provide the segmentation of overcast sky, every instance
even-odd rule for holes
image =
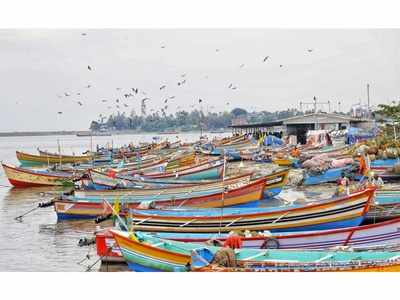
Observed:
[[[332,101],[332,109],[337,109],[336,101],[341,100],[343,109],[347,110],[356,102],[366,103],[366,84],[371,83],[371,104],[400,100],[400,33],[399,29],[347,30],[291,30],[269,29],[195,30],[191,29],[133,30],[0,30],[0,97],[1,101],[0,118],[0,131],[43,130],[86,130],[91,120],[98,119],[99,114],[107,115],[118,110],[130,113],[133,108],[139,115],[141,99],[148,97],[147,112],[159,110],[164,104],[164,99],[175,96],[168,104],[167,113],[174,113],[178,109],[190,110],[198,107],[198,98],[203,99],[203,110],[222,111],[240,107],[250,110],[281,110],[298,106],[300,100],[307,102],[315,96],[321,101]],[[132,92],[130,88],[139,88],[139,94],[125,100],[123,94]],[[186,83],[178,87],[178,83],[186,78]],[[231,83],[238,89],[228,88]],[[66,98],[65,93],[72,94]]]

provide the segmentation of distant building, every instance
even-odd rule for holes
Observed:
[[[254,124],[240,124],[231,126],[233,133],[274,133],[281,132],[285,135],[293,135],[297,136],[297,141],[302,144],[306,144],[306,135],[309,130],[326,130],[330,131],[349,128],[350,127],[367,127],[372,126],[374,120],[359,118],[355,118],[338,114],[324,113],[314,113],[302,115],[280,120],[270,122]]]
[[[240,115],[238,116],[237,116],[233,118],[231,124],[232,122],[232,126],[248,125],[246,124],[248,124],[247,117],[246,115]]]

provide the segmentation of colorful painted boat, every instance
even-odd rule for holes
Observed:
[[[147,173],[142,176],[146,178],[169,179],[178,179],[193,180],[212,179],[216,179],[221,178],[224,166],[224,160],[219,159],[217,160],[207,161],[194,166],[191,166],[177,170],[164,172],[154,173]]]
[[[394,167],[394,165],[400,162],[400,160],[398,159],[379,159],[371,161],[370,166],[370,168],[374,170],[374,169],[378,170],[381,169],[385,169],[389,168]]]
[[[382,190],[377,190],[375,200],[371,206],[370,210],[367,215],[366,218],[368,222],[374,222],[388,220],[395,218],[400,217],[400,189],[384,189]]]
[[[234,262],[239,270],[250,271],[254,270],[265,271],[330,271],[375,270],[396,271],[400,270],[400,252],[349,252],[337,251],[333,252],[317,251],[292,251],[266,249],[234,249]],[[115,230],[111,230],[125,260],[131,270],[139,272],[168,271],[182,272],[191,270],[214,271],[210,265],[215,255],[221,248],[190,243],[186,243],[161,239],[139,232],[132,233]],[[219,271],[230,271],[226,268]]]
[[[186,181],[180,180],[179,183],[161,185],[163,183],[151,185],[151,179],[147,185],[138,180],[137,183],[137,188],[115,188],[118,186],[123,186],[120,181],[116,181],[120,184],[115,185],[115,179],[109,177],[99,172],[92,171],[90,172],[92,179],[95,173],[98,177],[95,182],[98,185],[103,185],[114,188],[113,189],[101,190],[75,190],[73,193],[73,200],[85,200],[101,202],[104,200],[111,201],[116,198],[127,200],[131,198],[137,201],[145,201],[150,199],[150,197],[155,201],[163,200],[187,198],[189,196],[196,197],[209,195],[222,192],[224,188],[230,189],[236,186],[250,183],[251,173],[246,173],[226,178],[223,183],[222,180],[198,181]]]
[[[273,158],[272,161],[273,163],[278,165],[281,166],[288,166],[286,167],[294,166],[298,166],[299,160],[295,158],[280,158],[282,159],[277,158]]]
[[[30,154],[18,151],[16,151],[16,155],[18,160],[20,161],[21,165],[28,166],[42,165],[55,164],[75,163],[88,162],[92,159],[92,156],[86,156],[88,155],[80,156],[61,155],[57,156],[46,156]]]
[[[271,249],[301,249],[324,250],[347,246],[353,250],[362,250],[394,248],[399,248],[400,244],[400,218],[374,224],[339,229],[325,230],[306,232],[286,232],[264,235],[261,233],[255,236],[247,237],[242,237],[242,248]],[[96,244],[97,254],[101,257],[103,261],[118,262],[122,262],[123,258],[121,252],[112,235],[109,229],[107,229],[96,233]],[[153,235],[159,238],[184,242],[204,244],[217,240],[224,243],[229,234],[198,234],[176,233],[153,233]]]
[[[76,179],[74,175],[70,173],[66,173],[42,170],[34,170],[13,166],[8,164],[2,163],[3,168],[6,175],[9,181],[14,187],[21,188],[29,187],[50,186],[74,186],[73,180]]]
[[[304,181],[303,180],[303,185],[315,185],[323,183],[335,182],[340,178],[342,177],[343,172],[349,171],[353,167],[349,166],[345,166],[347,167],[329,169],[324,172],[321,174],[312,174],[305,172]]]
[[[177,199],[171,198],[168,200],[155,201],[153,196],[148,196],[148,202],[154,202],[157,207],[186,206],[200,208],[208,208],[226,206],[239,205],[244,203],[255,202],[262,199],[266,182],[266,178],[261,178],[244,185],[236,187],[223,193],[218,193],[210,195],[197,197],[191,197],[188,193],[187,198]],[[68,200],[70,199],[63,197],[60,199],[55,199],[54,202],[55,210],[59,219],[71,219],[94,218],[102,215],[106,215],[112,213],[111,209],[103,202],[94,202],[89,200],[83,201]],[[129,199],[120,199],[126,209],[133,208],[137,208],[143,201],[127,198]]]
[[[374,196],[375,188],[368,188],[366,189],[346,196],[314,203],[303,206],[282,207],[266,208],[262,207],[256,208],[230,208],[215,210],[210,209],[206,210],[130,210],[130,216],[135,230],[143,231],[162,232],[212,233],[229,232],[233,230],[248,230],[253,231],[268,230],[272,232],[297,231],[322,230],[357,226],[361,224],[369,208]]]

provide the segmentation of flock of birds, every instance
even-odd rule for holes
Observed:
[[[118,87],[114,89],[120,93],[121,93],[119,97],[113,100],[101,99],[101,102],[108,104],[107,108],[110,110],[115,108],[118,110],[129,107],[130,103],[123,102],[122,100],[139,99],[140,95],[141,112],[142,116],[147,114],[146,107],[146,102],[150,101],[151,99],[146,92],[141,90],[137,87],[124,88]],[[171,96],[166,96],[163,101],[163,107],[156,111],[152,108],[149,112],[157,113],[161,112],[165,117],[169,102],[177,97],[173,95]],[[81,92],[74,93],[70,92],[65,92],[61,95],[56,95],[60,98],[65,98],[67,97],[72,98],[75,96],[81,96]],[[178,87],[184,86],[187,82],[186,73],[180,75],[180,79],[176,83]],[[231,90],[238,90],[238,85],[231,83],[226,87]],[[272,59],[269,55],[260,60],[261,63],[266,63]],[[168,89],[167,84],[161,84],[159,87],[159,91],[163,91]],[[95,72],[95,68],[91,65],[87,65],[87,72]],[[199,104],[203,103],[203,99],[199,98],[196,104],[189,105],[192,108]],[[83,100],[74,101],[81,107],[84,106]],[[245,67],[244,62],[238,66],[241,69]],[[87,89],[91,89],[92,85],[90,84],[84,87]],[[309,53],[313,52],[313,49],[306,49]],[[165,49],[166,45],[162,45],[160,49]],[[59,115],[63,114],[63,111],[57,111]],[[231,105],[228,100],[224,105]],[[87,36],[87,33],[81,33],[82,36]],[[279,64],[279,68],[283,68],[283,64]],[[176,109],[178,110],[182,107],[177,105]],[[220,52],[220,49],[215,49],[216,52]],[[207,79],[208,75],[203,78]],[[211,106],[208,108],[212,108],[215,106]]]

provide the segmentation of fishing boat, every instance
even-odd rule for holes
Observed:
[[[400,271],[400,252],[372,252],[366,251],[360,252],[328,251],[293,251],[266,249],[236,249],[231,252],[234,256],[234,263],[238,270],[249,271],[348,271],[356,270],[361,271]],[[193,270],[202,271],[227,271],[234,269],[212,265],[214,257],[221,248],[196,244],[165,240],[139,232],[132,233],[116,230],[111,230],[125,260],[131,270],[139,272],[170,271],[180,272]],[[211,269],[215,267],[221,269]]]
[[[38,155],[30,154],[18,151],[16,151],[16,155],[21,165],[26,166],[36,166],[41,165],[56,164],[75,163],[88,162],[92,160],[92,156],[82,155],[84,156],[61,155],[56,156],[54,155]]]
[[[45,170],[33,170],[2,163],[3,168],[8,179],[11,184],[15,187],[20,188],[32,187],[47,186],[73,186],[73,180],[77,177],[70,173],[57,172]]]
[[[387,249],[392,247],[397,248],[400,244],[400,218],[374,224],[338,229],[313,231],[309,232],[286,232],[271,234],[258,233],[252,236],[244,236],[241,238],[242,242],[242,248],[271,249],[301,249],[324,250],[347,247],[353,250]],[[115,241],[109,229],[105,229],[96,233],[96,244],[97,254],[101,257],[103,261],[116,262],[123,262],[122,254]],[[224,243],[229,236],[228,234],[199,234],[177,233],[151,233],[156,237],[164,239],[185,242],[203,244],[210,244],[210,242],[218,241]]]
[[[395,218],[400,217],[400,189],[384,189],[382,190],[377,190],[375,200],[370,209],[366,217],[366,222],[374,222],[388,220]]]
[[[221,177],[223,172],[224,164],[224,159],[214,160],[208,161],[182,168],[164,172],[147,173],[142,176],[149,179],[153,178],[158,179],[179,179],[192,180],[213,179],[217,179]]]
[[[190,210],[186,209],[168,210],[130,210],[131,223],[137,231],[166,232],[211,233],[229,232],[233,230],[246,230],[255,231],[268,230],[272,232],[297,231],[322,230],[358,226],[363,220],[373,199],[375,189],[371,187],[346,196],[320,201],[306,205],[296,205],[289,207],[226,208],[222,209]],[[208,208],[202,204],[201,208]]]
[[[400,162],[400,160],[398,159],[379,159],[371,161],[370,166],[371,169],[374,170],[380,170],[394,167],[396,164]]]
[[[308,172],[305,172],[304,177],[303,185],[315,185],[323,183],[335,182],[340,178],[342,177],[343,173],[344,172],[349,171],[352,167],[351,165],[339,168],[332,168],[318,174],[312,174]]]
[[[287,167],[294,166],[298,166],[299,160],[295,158],[273,158],[272,161],[273,163],[278,165],[281,166],[289,166]]]
[[[185,206],[199,208],[207,208],[229,206],[244,204],[258,201],[262,199],[266,183],[266,177],[261,178],[239,186],[235,185],[230,189],[225,189],[225,191],[206,196],[192,197],[188,191],[184,196],[187,197],[178,199],[171,197],[167,200],[154,201],[155,195],[147,196],[147,202],[153,202],[158,207],[180,207]],[[112,213],[112,211],[106,203],[90,200],[89,199],[77,201],[67,197],[62,197],[54,200],[54,206],[59,220],[66,219],[81,219],[94,218]],[[119,199],[126,209],[136,208],[144,201],[136,197],[133,198]],[[118,199],[114,198],[112,202],[114,202]]]

